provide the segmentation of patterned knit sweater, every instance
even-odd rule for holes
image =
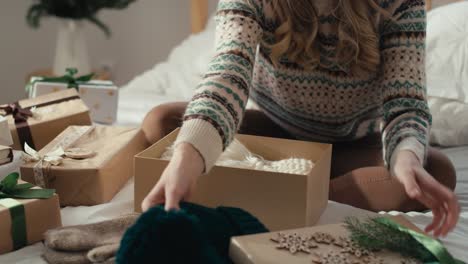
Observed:
[[[392,17],[386,16],[377,22],[380,36],[381,64],[376,73],[363,77],[356,77],[338,62],[334,52],[337,45],[337,19],[332,12],[335,1],[324,0],[316,6],[319,17],[319,41],[321,57],[321,64],[313,70],[306,70],[285,61],[275,66],[271,63],[268,44],[274,43],[274,33],[279,23],[274,19],[268,0],[220,0],[217,13],[216,54],[210,63],[209,68],[186,111],[183,124],[177,142],[188,142],[198,150],[204,159],[206,172],[210,170],[221,153],[231,142],[240,125],[248,98],[252,99],[271,119],[299,139],[329,142],[351,141],[381,131],[385,164],[391,167],[393,154],[402,149],[412,150],[421,162],[425,161],[431,117],[426,101],[425,72],[424,68],[426,15],[424,0],[379,0],[375,1]]]

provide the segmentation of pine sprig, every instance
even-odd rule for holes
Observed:
[[[361,221],[353,217],[347,217],[345,221],[346,228],[350,231],[352,240],[362,248],[373,251],[387,250],[397,252],[406,257],[414,258],[425,262],[430,261],[434,261],[436,257],[410,235],[394,229],[379,222],[372,218],[370,218],[365,221]]]

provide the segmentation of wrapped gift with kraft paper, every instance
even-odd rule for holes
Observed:
[[[319,264],[374,263],[396,264],[407,263],[461,263],[452,256],[440,241],[426,234],[421,230],[402,216],[380,215],[369,213],[369,217],[365,218],[354,217],[351,221],[354,227],[350,228],[348,222],[332,224],[260,234],[232,237],[229,249],[229,256],[233,263],[238,264]],[[406,254],[389,245],[389,238],[414,249],[412,258],[408,257],[410,248],[406,248]],[[379,244],[378,250],[368,247],[370,242],[366,242],[367,248],[354,239],[369,240]],[[361,230],[359,234],[355,232],[357,224]],[[424,261],[420,258],[432,258]],[[384,231],[387,237],[382,237]],[[427,252],[421,254],[422,250]]]
[[[308,174],[282,173],[262,170],[244,169],[225,166],[216,166],[207,174],[203,175],[198,179],[197,187],[189,201],[210,207],[223,206],[239,207],[250,212],[254,215],[271,230],[280,230],[310,226],[316,223],[327,205],[328,196],[332,145],[326,144],[244,135],[237,135],[236,138],[251,152],[271,161],[277,161],[292,158],[300,158],[312,161],[314,165]],[[141,212],[141,202],[157,182],[169,161],[160,157],[176,139],[178,134],[178,129],[135,157],[135,209]]]
[[[118,97],[118,89],[112,81],[96,80],[92,80],[92,74],[78,77],[74,77],[77,71],[73,69],[68,69],[67,75],[60,77],[32,77],[28,87],[29,97],[31,98],[50,93],[70,89],[77,89],[82,99],[89,108],[91,117],[94,122],[106,124],[111,124],[115,122],[117,117]]]
[[[31,99],[27,99],[7,105],[0,105],[0,115],[2,115],[7,119],[13,140],[13,149],[18,150],[22,150],[25,143],[36,149],[40,149],[47,144],[66,128],[71,125],[91,125],[92,121],[89,115],[89,110],[80,98],[76,90],[71,89],[41,96]]]
[[[60,198],[60,204],[64,206],[95,205],[105,203],[111,200],[115,195],[133,175],[133,156],[145,148],[147,143],[143,133],[138,128],[99,126],[70,126],[39,152],[26,146],[23,156],[25,164],[20,167],[22,179],[42,187],[55,189]]]
[[[0,165],[3,165],[9,163],[13,161],[13,152],[11,147],[4,146],[0,145]]]
[[[54,190],[38,188],[29,183],[18,180],[19,176],[18,173],[11,173],[4,178],[0,183],[0,254],[6,253],[43,240],[43,235],[47,230],[59,227],[61,226],[61,219],[58,195],[54,194]]]
[[[0,145],[7,146],[9,146],[13,145],[13,141],[10,130],[8,122],[8,120],[4,117],[0,115]]]

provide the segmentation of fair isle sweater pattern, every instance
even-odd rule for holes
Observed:
[[[376,73],[361,78],[349,73],[348,65],[341,65],[336,57],[337,35],[337,19],[331,11],[320,15],[318,40],[321,54],[320,66],[312,70],[307,70],[284,58],[279,65],[272,65],[268,46],[275,41],[274,32],[278,25],[273,16],[267,0],[221,0],[218,4],[216,38],[216,54],[211,61],[202,82],[198,86],[185,114],[183,125],[177,141],[191,143],[201,154],[205,161],[206,170],[210,169],[223,150],[231,143],[240,125],[249,97],[273,120],[299,139],[329,142],[351,141],[381,131],[385,163],[389,166],[394,149],[406,149],[402,144],[409,139],[412,143],[405,147],[413,151],[421,161],[425,160],[431,118],[426,99],[425,74],[424,68],[426,16],[424,0],[378,0],[377,2],[391,17],[382,18],[378,23],[382,63]]]

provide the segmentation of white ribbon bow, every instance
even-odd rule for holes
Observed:
[[[58,148],[44,155],[40,155],[37,151],[32,148],[25,142],[24,148],[24,152],[22,153],[22,157],[23,161],[28,162],[36,162],[33,168],[35,181],[36,185],[43,188],[47,187],[46,181],[44,176],[43,165],[47,167],[51,165],[53,166],[57,166],[61,164],[63,160],[63,157],[65,153],[62,147],[58,147]]]
[[[51,165],[57,166],[61,164],[62,163],[65,152],[62,147],[58,147],[58,148],[42,156],[35,150],[31,148],[26,142],[24,146],[24,151],[22,154],[22,159],[26,162],[39,162],[43,161],[46,162]]]

